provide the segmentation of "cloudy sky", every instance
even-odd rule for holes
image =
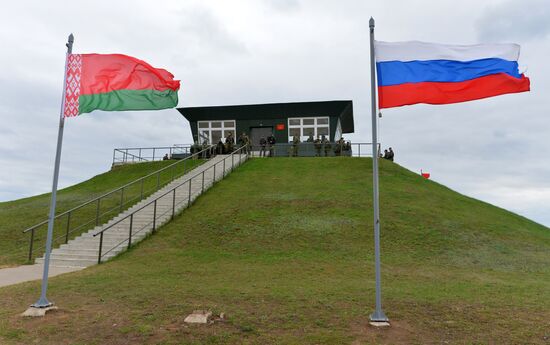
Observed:
[[[520,68],[531,78],[532,92],[446,106],[419,105],[385,110],[380,123],[382,145],[395,148],[397,162],[413,171],[428,170],[435,180],[460,192],[514,211],[550,227],[550,68],[547,60],[550,53],[550,3],[545,0],[509,1],[452,1],[278,0],[198,1],[190,0],[168,1],[21,1],[2,3],[0,15],[0,67],[0,202],[50,191],[62,84],[66,37],[72,31],[75,36],[74,53],[126,53],[172,71],[182,82],[179,106],[193,106],[344,99],[354,100],[356,132],[348,137],[353,141],[370,141],[368,20],[371,15],[376,19],[376,38],[387,41],[417,40],[442,43],[467,44],[490,42],[516,42],[522,46]],[[113,147],[160,146],[191,142],[189,124],[174,109],[155,112],[96,112],[66,121],[60,180],[62,188],[110,169]]]

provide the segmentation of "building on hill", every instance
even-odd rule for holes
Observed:
[[[186,107],[176,109],[190,122],[193,138],[198,138],[200,142],[206,141],[214,145],[221,139],[223,139],[232,132],[235,139],[243,132],[249,136],[253,145],[258,145],[261,137],[267,138],[271,133],[275,136],[277,143],[290,143],[295,136],[299,136],[301,141],[305,141],[311,135],[315,137],[325,135],[332,142],[339,139],[344,133],[353,133],[354,129],[353,112],[353,105],[351,100],[281,103],[242,105],[194,107]]]

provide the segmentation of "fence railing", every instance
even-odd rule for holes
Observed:
[[[335,143],[317,144],[309,142],[302,142],[296,145],[292,143],[282,143],[271,146],[267,145],[264,147],[257,145],[252,145],[250,149],[253,157],[271,156],[274,157],[290,157],[294,156],[299,157],[314,157],[341,156],[364,157],[372,157],[372,143]],[[378,150],[380,150],[380,145],[378,145]]]
[[[174,158],[181,159],[185,158],[193,153],[191,149],[192,145],[190,144],[176,144],[172,146],[126,148],[115,148],[113,151],[113,159],[112,163],[113,165],[143,162],[150,161],[162,160],[167,154],[169,158]]]
[[[54,235],[52,244],[67,243],[71,236],[75,236],[93,227],[98,226],[121,212],[126,208],[140,201],[165,185],[188,172],[205,161],[197,158],[207,159],[216,154],[213,145],[167,166],[106,193],[85,202],[64,212],[55,215],[54,222]],[[48,223],[47,219],[22,231],[24,233],[30,233],[28,252],[28,262],[32,261],[34,253],[37,249],[35,243],[39,240],[37,236],[44,235]]]
[[[132,239],[138,234],[151,226],[153,234],[157,228],[157,221],[171,212],[170,218],[173,218],[176,214],[176,209],[186,201],[188,208],[194,199],[193,196],[193,179],[195,179],[195,184],[199,184],[200,187],[197,196],[205,192],[205,173],[213,170],[213,176],[211,186],[226,176],[226,165],[231,163],[229,173],[232,172],[235,166],[235,155],[238,155],[238,164],[240,166],[243,154],[245,154],[245,160],[251,155],[244,146],[235,150],[222,160],[196,174],[152,200],[146,204],[141,206],[122,218],[111,224],[93,235],[94,238],[99,236],[99,247],[97,264],[100,264],[103,257],[109,253],[127,242],[128,249],[132,244]],[[128,220],[128,237],[116,244],[107,251],[103,253],[104,234],[116,226]],[[150,219],[144,224],[142,219],[140,222],[140,228],[135,228],[134,218],[137,213],[152,205],[153,211]],[[158,206],[160,198],[164,198],[171,194],[172,196],[170,199],[171,205],[161,213],[158,212]],[[176,203],[178,189],[185,196],[187,197]],[[217,179],[216,168],[221,169],[222,175]],[[199,175],[201,179],[196,179]]]

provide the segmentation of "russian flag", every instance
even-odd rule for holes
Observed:
[[[530,80],[518,71],[519,45],[515,44],[446,45],[414,41],[408,42],[387,42],[375,41],[375,50],[378,84],[379,108],[389,108],[420,103],[435,104],[446,104],[462,102],[479,99],[510,93],[516,93],[530,90]]]

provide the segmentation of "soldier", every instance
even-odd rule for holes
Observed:
[[[324,147],[325,156],[329,157],[329,153],[331,149],[332,148],[329,140],[323,135],[322,138],[322,143]]]
[[[276,143],[276,142],[275,138],[273,134],[269,134],[271,135],[267,138],[267,142],[269,151],[269,156],[272,157],[274,152],[274,148],[273,147]]]
[[[298,155],[298,146],[300,142],[299,136],[294,136],[293,142],[292,145],[292,156],[297,157]]]
[[[322,156],[321,155],[322,142],[319,136],[317,136],[317,137],[314,141],[314,145],[316,153],[317,158],[318,157]]]
[[[226,153],[230,153],[233,151],[233,147],[235,143],[232,132],[230,132],[226,138],[225,142],[226,146]]]
[[[261,137],[259,142],[260,146],[260,157],[265,157],[266,149],[267,140],[263,137]]]
[[[221,138],[220,138],[219,142],[217,144],[216,151],[217,149],[217,154],[223,154],[224,152],[224,145]]]
[[[388,159],[393,162],[394,160],[394,152],[390,146],[388,153]]]
[[[310,134],[307,140],[306,141],[306,142],[311,143],[315,142],[314,141],[313,135],[311,134]]]
[[[249,137],[247,136],[249,135],[244,134],[244,141],[245,149],[245,153],[250,153],[251,149],[251,142]]]

